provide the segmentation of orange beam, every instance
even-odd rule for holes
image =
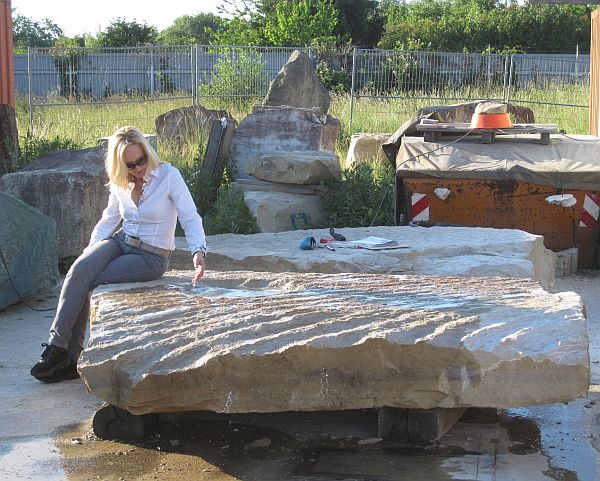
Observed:
[[[7,104],[15,108],[15,94],[14,75],[13,52],[12,21],[12,17],[11,0],[0,0],[0,104]]]

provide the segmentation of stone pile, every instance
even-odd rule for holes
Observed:
[[[322,181],[340,179],[339,159],[335,152],[335,146],[340,127],[340,121],[327,114],[329,95],[317,77],[311,60],[303,53],[295,51],[273,82],[262,106],[255,106],[251,114],[244,118],[234,134],[230,151],[230,159],[234,166],[235,185],[242,188],[246,203],[262,232],[274,232],[314,226],[321,223],[322,211],[319,197],[315,193]]]
[[[479,407],[506,408],[568,401],[586,394],[589,384],[588,341],[581,298],[573,292],[548,293],[531,279],[409,276],[405,275],[209,272],[196,288],[191,285],[192,271],[175,272],[158,281],[141,284],[117,284],[98,287],[92,295],[93,312],[90,342],[78,364],[83,380],[94,395],[133,414],[202,410],[224,413],[336,410],[382,407],[421,409]]]

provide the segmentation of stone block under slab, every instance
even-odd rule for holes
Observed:
[[[413,276],[402,275],[229,272],[209,271],[195,289],[191,284],[192,271],[168,273],[163,279],[147,283],[106,285],[95,289],[92,298],[92,325],[89,345],[80,358],[79,371],[90,391],[103,400],[135,414],[201,410],[230,413],[362,409],[382,406],[419,409],[475,407],[513,407],[567,401],[586,394],[589,383],[588,341],[581,299],[573,292],[553,294],[544,291],[536,281],[526,279]]]
[[[543,238],[520,230],[468,227],[442,227],[380,226],[336,229],[350,241],[372,236],[395,240],[408,247],[401,249],[374,251],[344,247],[339,243],[334,243],[335,251],[326,249],[302,250],[298,246],[306,236],[313,236],[317,240],[330,237],[328,229],[314,229],[244,235],[227,234],[208,236],[207,243],[209,250],[206,263],[208,270],[242,270],[275,272],[368,273],[392,274],[405,273],[437,275],[523,277],[538,279],[546,289],[554,284],[556,255],[544,247]],[[191,257],[184,238],[178,238],[170,263],[172,269],[191,269]]]
[[[465,412],[467,408],[445,408],[423,409],[401,409],[384,406],[379,409],[378,416],[378,436],[382,438],[412,444],[427,444],[440,438],[449,431]]]

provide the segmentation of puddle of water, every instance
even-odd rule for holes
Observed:
[[[0,442],[0,480],[5,481],[12,481],[28,479],[44,481],[63,481],[66,477],[62,463],[62,457],[54,444],[53,439],[49,437],[36,437],[34,438],[3,438]]]

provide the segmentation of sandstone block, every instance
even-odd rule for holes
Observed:
[[[295,50],[272,82],[263,104],[271,106],[289,106],[301,108],[318,108],[320,112],[327,113],[330,103],[329,93],[319,80],[312,61],[305,53]]]
[[[208,109],[200,105],[193,105],[172,110],[160,115],[155,121],[155,127],[158,138],[161,142],[166,142],[180,148],[191,141],[197,143],[202,139],[206,142],[210,133],[211,124],[212,120],[218,120],[224,117],[228,119],[232,119],[231,115],[227,112],[223,110],[214,110]]]
[[[352,135],[348,152],[346,157],[345,168],[353,168],[358,165],[369,162],[383,160],[384,156],[382,148],[382,144],[387,141],[391,134],[383,133],[357,133]]]
[[[537,279],[545,287],[553,286],[556,255],[544,247],[543,238],[523,231],[507,229],[456,227],[438,227],[424,228],[405,226],[381,226],[375,227],[337,229],[350,241],[372,236],[395,240],[409,247],[403,249],[375,251],[342,247],[340,243],[334,243],[335,251],[320,249],[305,251],[298,248],[300,241],[310,235],[317,239],[330,237],[327,229],[317,229],[247,235],[242,236],[228,234],[209,236],[207,240],[210,252],[207,258],[208,270],[241,270],[283,272],[310,272],[333,273],[350,272],[427,274],[432,275],[526,277]],[[189,253],[184,239],[176,239],[177,248],[171,259],[171,268],[189,269]]]
[[[262,232],[279,232],[307,228],[321,223],[323,218],[321,200],[317,195],[306,195],[283,192],[269,191],[244,190],[244,200],[251,213],[256,219],[257,224]]]
[[[319,184],[324,181],[339,180],[341,176],[341,172],[338,156],[333,153],[321,151],[294,151],[292,152],[279,152],[268,154],[263,154],[249,159],[248,168],[248,173],[262,180],[290,184]]]
[[[58,251],[58,257],[78,256],[88,244],[92,231],[108,202],[108,190],[105,185],[107,181],[104,169],[105,147],[95,147],[82,150],[64,150],[51,152],[38,159],[19,171],[0,178],[0,190],[17,197],[55,220]]]
[[[548,293],[531,279],[445,277],[356,274],[209,272],[196,288],[191,286],[192,271],[168,273],[163,279],[149,283],[107,285],[97,288],[92,295],[92,322],[90,342],[79,361],[79,370],[88,389],[98,397],[133,414],[201,410],[229,413],[363,409],[383,406],[420,409],[474,407],[506,408],[569,401],[586,394],[589,386],[588,342],[582,300],[573,292]]]
[[[45,215],[38,210],[10,195],[0,192],[0,246],[3,260],[0,264],[0,310],[27,297],[34,295],[43,290],[52,288],[58,279],[58,263],[56,241],[56,225],[54,220]]]
[[[272,154],[278,152],[303,151],[323,151],[334,153],[336,141],[341,125],[338,119],[326,114],[322,114],[317,110],[303,109],[288,107],[255,106],[252,113],[245,117],[240,123],[233,136],[229,157],[235,167],[234,178],[248,178],[248,163],[250,159],[265,154]]]

